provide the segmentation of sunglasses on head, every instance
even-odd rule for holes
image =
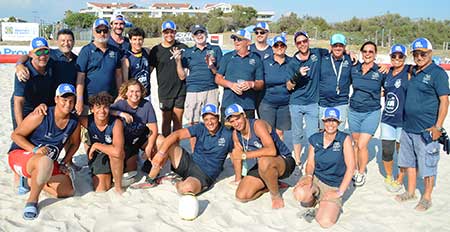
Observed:
[[[390,55],[391,59],[403,59],[405,56],[402,54],[392,54]]]
[[[255,31],[255,34],[258,35],[263,35],[267,33],[266,31]]]
[[[109,29],[105,29],[107,28],[103,29],[95,29],[96,33],[101,34],[103,32],[105,34],[107,34],[109,31]]]
[[[423,58],[428,56],[428,52],[422,51],[413,51],[413,57],[419,57],[417,56],[423,57]]]
[[[296,45],[306,44],[310,41],[307,39],[302,40],[296,41]]]
[[[39,56],[48,55],[49,53],[49,49],[43,49],[35,51],[35,53],[39,58]]]
[[[282,48],[286,47],[286,45],[282,43],[277,43],[272,46],[275,48]]]
[[[376,52],[373,50],[363,50],[360,52],[364,53],[368,53],[373,54]]]

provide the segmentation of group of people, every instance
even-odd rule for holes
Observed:
[[[448,108],[449,87],[447,74],[432,61],[432,44],[425,38],[417,38],[411,45],[415,65],[406,65],[407,48],[398,43],[390,49],[391,67],[376,64],[377,45],[369,40],[361,46],[361,63],[346,49],[347,41],[343,34],[334,34],[330,40],[330,48],[309,48],[309,35],[302,30],[294,34],[294,43],[298,51],[291,57],[286,54],[288,44],[285,36],[275,36],[271,45],[267,43],[270,31],[268,23],[260,22],[254,27],[255,43],[251,44],[251,33],[245,30],[233,32],[234,50],[223,55],[221,48],[207,43],[208,31],[203,25],[192,25],[191,32],[195,43],[191,48],[175,40],[176,24],[166,20],[162,25],[162,42],[151,49],[143,48],[145,33],[141,28],[130,28],[128,38],[123,36],[125,21],[123,15],[114,15],[110,22],[98,18],[93,25],[93,41],[82,48],[78,56],[73,53],[74,34],[65,28],[57,36],[58,49],[50,49],[44,38],[34,38],[29,55],[21,57],[16,65],[16,73],[11,108],[14,129],[8,161],[22,188],[29,187],[30,193],[22,216],[27,220],[38,217],[38,197],[42,189],[57,197],[66,197],[75,194],[67,169],[73,167],[72,158],[81,143],[85,145],[95,191],[102,192],[114,187],[114,191],[122,194],[122,173],[138,169],[137,161],[139,153],[146,159],[141,169],[148,174],[143,182],[134,184],[130,188],[148,188],[158,185],[161,168],[169,160],[172,171],[181,177],[175,184],[179,194],[199,194],[210,189],[223,169],[224,162],[229,154],[235,171],[236,199],[242,202],[254,200],[266,192],[270,193],[273,209],[285,207],[279,188],[286,187],[278,180],[289,177],[302,162],[302,142],[307,139],[305,172],[293,189],[295,199],[307,207],[318,205],[316,219],[321,226],[329,227],[336,223],[342,204],[342,198],[351,182],[359,188],[366,183],[366,167],[369,160],[368,144],[381,122],[382,155],[386,176],[384,181],[389,191],[401,191],[404,176],[408,175],[408,186],[405,192],[395,197],[400,202],[415,199],[417,169],[425,184],[425,191],[415,209],[423,211],[431,207],[431,198],[439,157],[439,145],[436,141],[441,135]],[[162,115],[161,134],[158,128],[155,112],[149,97],[151,93],[150,77],[156,68],[159,104]],[[293,152],[286,145],[284,133],[292,129]],[[180,147],[179,140],[190,139],[191,150]],[[393,165],[393,155],[397,151],[399,164]],[[395,166],[401,167],[398,177],[393,176]],[[223,97],[219,103],[219,86],[223,87]],[[386,98],[383,110],[380,103],[382,95]],[[182,129],[183,115],[189,124]],[[350,134],[343,132],[348,121]],[[58,157],[63,148],[66,156]]]

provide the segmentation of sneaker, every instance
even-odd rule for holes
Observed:
[[[146,177],[145,181],[141,183],[137,183],[130,186],[131,189],[146,189],[150,188],[155,187],[159,184],[158,181],[158,179],[151,178],[147,176]]]
[[[392,176],[386,176],[386,178],[384,180],[385,185],[390,185],[393,181],[393,180]]]
[[[366,174],[364,173],[360,174],[362,173],[357,173],[355,176],[354,186],[357,187],[361,187],[365,184],[366,180]]]
[[[352,175],[352,180],[355,181],[357,177],[357,175],[360,173],[356,170],[355,169],[353,176]]]
[[[392,181],[391,181],[390,185],[387,185],[386,187],[389,192],[396,192],[400,191],[403,187],[403,185],[395,180],[394,180]]]

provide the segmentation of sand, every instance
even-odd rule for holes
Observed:
[[[178,217],[178,196],[174,187],[169,182],[148,190],[129,190],[120,198],[111,191],[104,193],[92,193],[86,157],[80,149],[73,161],[84,168],[75,174],[76,196],[64,199],[54,199],[42,192],[39,203],[40,215],[35,221],[26,221],[21,218],[27,195],[18,196],[12,184],[13,175],[7,163],[7,153],[10,143],[11,126],[9,101],[13,88],[13,65],[1,64],[0,69],[0,124],[3,128],[0,132],[0,200],[0,231],[203,231],[290,231],[294,230],[321,231],[320,226],[314,221],[310,223],[299,217],[299,213],[305,210],[293,199],[291,187],[284,191],[285,209],[271,210],[270,198],[267,193],[255,201],[244,204],[237,202],[234,197],[235,189],[227,183],[232,180],[233,170],[228,158],[225,164],[225,168],[214,188],[198,197],[200,204],[200,216],[193,221],[184,221]],[[433,207],[427,212],[423,213],[412,210],[417,202],[399,203],[394,200],[394,194],[387,192],[383,186],[384,171],[381,165],[380,142],[378,131],[369,146],[370,156],[367,182],[364,187],[356,189],[352,187],[346,192],[343,212],[332,231],[450,231],[450,197],[448,191],[450,187],[450,157],[442,152],[439,164],[439,172],[433,196]],[[295,184],[300,176],[298,170],[286,181],[291,185]],[[153,102],[157,103],[156,92],[156,84],[153,84]],[[417,195],[423,190],[423,185],[419,181]],[[449,128],[450,120],[446,120],[445,127]]]

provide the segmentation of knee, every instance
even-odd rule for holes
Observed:
[[[258,169],[260,174],[266,173],[268,170],[275,167],[275,165],[272,157],[263,157],[258,159]]]
[[[60,198],[65,198],[74,196],[75,192],[75,191],[71,185],[69,186],[65,186],[64,189],[59,189],[57,192],[57,196],[55,197]]]
[[[248,193],[249,192],[243,191],[238,189],[235,194],[236,200],[244,203],[249,201],[249,198],[250,200],[252,196]]]
[[[321,227],[324,228],[329,228],[335,224],[335,221],[332,220],[328,218],[324,218],[316,217],[316,220]]]
[[[293,194],[295,199],[300,202],[302,202],[306,200],[306,195],[307,195],[304,189],[300,187],[295,187],[293,190]]]

